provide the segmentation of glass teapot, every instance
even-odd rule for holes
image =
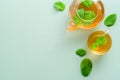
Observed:
[[[67,27],[67,32],[77,30],[78,28],[85,29],[90,29],[95,27],[103,20],[104,16],[104,7],[102,2],[100,1],[102,0],[74,0],[71,5],[69,9],[70,19],[70,21]],[[77,15],[77,11],[81,9],[84,9],[82,10],[86,11],[86,15],[88,11],[89,13],[90,11],[95,13],[95,17],[93,19],[89,19],[87,20],[83,18],[80,18],[82,17],[78,15],[77,18],[78,16],[77,20],[78,19],[82,22],[78,25],[77,23],[77,26],[73,20],[73,18]],[[90,7],[88,6],[89,7],[84,6],[84,4],[87,5],[86,3],[88,2],[88,5],[90,1],[92,1],[92,5]],[[88,18],[89,16],[91,14],[88,14]]]

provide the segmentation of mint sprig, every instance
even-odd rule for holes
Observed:
[[[101,36],[97,38],[96,39],[94,43],[93,43],[91,47],[92,49],[96,49],[97,47],[102,46],[106,43],[106,36]]]
[[[85,12],[86,11],[82,8],[78,10],[77,9],[76,13],[78,17],[84,18]]]
[[[86,26],[92,23],[96,15],[93,11],[86,11],[82,8],[76,11],[75,17],[74,15],[72,19],[73,22],[77,25],[80,25],[82,22],[84,25],[86,25]],[[87,22],[87,20],[92,20]],[[85,20],[86,20],[86,21]]]

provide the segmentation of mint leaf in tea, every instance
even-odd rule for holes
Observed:
[[[102,46],[106,43],[106,37],[105,36],[101,36],[97,38],[96,39],[94,43],[93,43],[91,47],[92,49],[96,49],[97,47]]]
[[[83,0],[81,4],[83,5],[81,6],[84,6],[88,8],[89,8],[93,5],[93,1],[91,0]]]
[[[76,12],[75,16],[73,16],[72,21],[76,24],[74,25],[78,25],[83,24],[87,26],[88,25],[92,24],[92,21],[93,23],[95,16],[96,18],[96,14],[92,11],[85,11],[82,7],[80,10],[79,8]],[[89,21],[88,22],[88,20],[89,20]]]
[[[75,24],[76,25],[80,25],[82,23],[78,16],[76,15],[74,16],[73,16],[72,20]]]
[[[84,18],[85,12],[86,11],[82,8],[78,10],[77,9],[76,13],[78,17]]]
[[[86,20],[93,20],[91,19],[95,18],[96,14],[92,11],[85,11],[84,18]]]

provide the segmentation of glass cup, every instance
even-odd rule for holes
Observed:
[[[86,7],[81,5],[81,2],[85,0],[74,0],[71,5],[69,9],[70,19],[71,19],[67,27],[67,31],[70,32],[68,31],[73,31],[79,28],[84,29],[90,29],[95,27],[103,20],[104,16],[104,7],[102,2],[100,1],[102,0],[92,0],[93,2],[92,6],[89,8]],[[95,18],[94,18],[91,20],[86,20],[80,17],[79,18],[82,22],[83,23],[79,25],[75,25],[73,21],[72,20],[73,16],[75,15],[77,10],[82,8],[87,11],[92,11],[96,14]],[[88,25],[84,25],[84,23],[88,23],[91,22],[92,20],[92,23]]]
[[[109,52],[109,48],[110,49],[112,45],[112,41],[111,37],[108,33],[108,30],[104,31],[101,30],[97,31],[96,31],[91,34],[90,35],[88,38],[87,43],[89,50],[93,53],[99,55],[104,55],[108,50]],[[100,36],[105,36],[106,37],[106,41],[104,45],[100,46],[99,45],[96,49],[92,49],[91,47],[98,37],[102,37]]]

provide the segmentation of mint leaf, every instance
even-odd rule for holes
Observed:
[[[93,11],[85,11],[82,7],[82,9],[77,10],[75,16],[73,16],[72,20],[76,25],[80,25],[82,23],[86,26],[91,24],[92,22],[93,24],[93,20],[91,19],[94,19],[96,15],[95,14]],[[86,22],[88,21],[83,21],[85,20],[90,20],[92,21]],[[81,19],[85,19],[83,20]]]
[[[108,27],[110,27],[114,25],[116,21],[117,15],[116,14],[112,14],[110,15],[105,19],[104,24]]]
[[[88,8],[90,8],[92,6],[93,2],[92,0],[83,0],[81,4],[83,5],[81,6],[84,6]]]
[[[103,46],[106,42],[106,37],[105,36],[101,36],[95,39],[97,40],[92,44],[91,48],[94,49],[95,49],[100,46]]]
[[[76,52],[76,54],[80,56],[81,57],[85,56],[87,52],[85,51],[87,50],[82,49],[78,49]]]
[[[78,17],[84,18],[84,16],[85,10],[83,8],[78,10],[77,9],[76,13]]]
[[[82,75],[85,77],[89,76],[90,72],[91,74],[92,68],[92,61],[90,59],[86,58],[84,59],[83,59],[80,65]]]
[[[76,25],[80,25],[81,24],[81,20],[79,19],[77,15],[73,16],[72,20],[75,24]]]
[[[95,17],[96,16],[94,12],[92,11],[85,11],[84,18],[83,19],[87,20],[91,20],[91,21],[86,22],[88,21],[83,21],[83,23],[86,27],[87,26],[93,23]],[[93,19],[93,20],[92,20],[92,19]]]
[[[59,11],[64,11],[65,7],[65,4],[62,2],[55,2],[54,4],[54,8]]]
[[[97,48],[99,45],[100,44],[96,42],[94,43],[93,43],[91,47],[93,50]]]
[[[90,20],[94,18],[95,18],[96,15],[95,14],[93,11],[85,11],[84,18],[86,20]]]
[[[104,45],[106,42],[106,37],[104,36],[100,36],[102,37],[98,37],[96,40],[96,43],[100,44],[98,45],[100,46]]]
[[[72,20],[76,25],[80,25],[82,23],[80,18],[78,17],[84,17],[84,9],[80,9],[76,11],[76,14],[77,15],[73,16]]]

